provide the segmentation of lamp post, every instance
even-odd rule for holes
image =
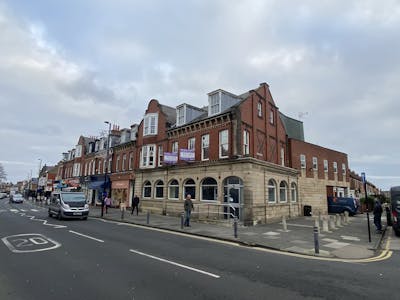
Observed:
[[[36,197],[36,199],[38,199],[39,187],[40,171],[41,171],[42,159],[40,158],[38,158],[39,162],[38,176],[37,181]]]
[[[107,194],[106,193],[106,186],[108,169],[109,161],[109,153],[110,141],[111,123],[107,121],[104,121],[105,124],[108,124],[109,128],[108,129],[107,143],[106,152],[106,159],[104,177],[103,192],[101,204],[101,217],[103,217],[104,211],[104,201]]]

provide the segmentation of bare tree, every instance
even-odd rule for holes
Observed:
[[[2,164],[0,162],[0,182],[8,180],[7,179],[7,175]]]

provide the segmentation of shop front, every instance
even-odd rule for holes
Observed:
[[[101,175],[99,176],[86,176],[84,179],[86,188],[86,192],[85,192],[88,200],[91,205],[101,205],[103,193],[105,192],[109,195],[109,189],[110,181],[108,175],[105,181],[105,175]]]
[[[133,198],[133,185],[131,182],[133,178],[134,177],[130,174],[124,174],[120,175],[112,175],[110,176],[111,184],[111,192],[112,206],[117,207],[118,207],[121,202],[124,202],[127,207],[131,205],[131,198]]]

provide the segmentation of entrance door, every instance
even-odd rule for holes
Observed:
[[[242,180],[237,177],[228,177],[224,182],[224,203],[225,205],[224,210],[225,214],[225,218],[233,218],[236,216],[240,220],[241,216],[242,204],[242,200],[243,189]]]

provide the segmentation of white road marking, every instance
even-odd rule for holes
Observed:
[[[215,278],[220,278],[220,276],[215,274],[211,273],[198,269],[188,266],[181,264],[168,260],[151,255],[135,250],[131,249],[128,251],[144,256],[163,262],[177,266],[183,268],[196,272]]]
[[[0,209],[0,212],[6,212],[8,210],[3,209]]]
[[[24,253],[37,252],[55,249],[60,247],[61,244],[41,234],[34,234],[21,234],[9,236],[2,238],[2,240],[7,247],[14,253]]]
[[[104,240],[98,239],[84,234],[70,230],[68,231],[70,232],[77,235],[84,237],[100,242],[104,242]]]
[[[16,209],[8,209],[12,212],[18,212],[18,210]]]
[[[31,209],[31,211],[38,212],[40,210],[35,209]]]
[[[25,212],[28,210],[22,209],[20,209],[20,211]]]

